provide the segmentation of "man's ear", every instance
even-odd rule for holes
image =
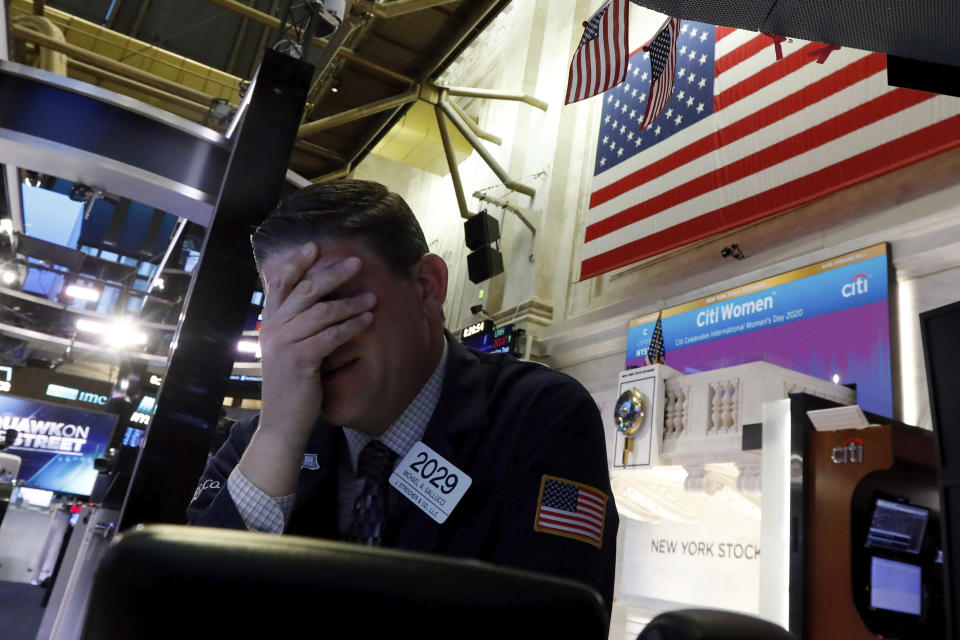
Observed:
[[[448,278],[448,267],[440,256],[433,254],[424,254],[415,266],[414,271],[414,276],[420,286],[422,303],[424,310],[429,316],[440,317],[442,313],[442,308],[446,297]]]

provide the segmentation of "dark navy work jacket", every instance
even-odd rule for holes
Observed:
[[[603,425],[595,402],[575,379],[543,366],[504,355],[489,355],[469,350],[451,339],[442,395],[422,439],[424,443],[472,478],[472,484],[444,524],[437,523],[407,499],[393,500],[382,542],[387,547],[469,558],[576,579],[599,590],[609,611],[612,602],[618,518],[610,486]],[[284,533],[337,540],[338,467],[348,454],[342,430],[319,421],[305,451],[317,454],[318,470],[301,469],[293,513]],[[607,497],[601,542],[597,545],[580,537],[568,537],[534,529],[544,476],[596,489]],[[226,480],[248,444],[256,427],[256,419],[236,424],[227,442],[207,465],[188,513],[190,524],[219,527],[246,528],[226,488]]]

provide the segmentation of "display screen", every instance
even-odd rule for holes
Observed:
[[[497,327],[489,331],[484,331],[462,339],[461,341],[463,345],[476,350],[491,353],[511,353],[516,333],[514,324],[510,324],[501,327]]]
[[[14,443],[6,452],[22,457],[19,479],[28,487],[89,497],[98,474],[93,465],[95,459],[104,455],[117,420],[115,415],[84,410],[11,396],[0,396],[0,439],[5,437],[7,429],[14,429],[19,433]]]
[[[870,607],[876,609],[881,609],[915,615],[920,615],[922,611],[922,572],[920,566],[872,556],[871,563],[871,588]]]
[[[686,374],[763,361],[826,380],[856,385],[857,403],[865,410],[889,416],[893,413],[888,289],[889,261],[885,245],[878,245],[662,310],[662,330],[666,365]],[[634,319],[629,323],[626,367],[643,366],[658,316],[657,312]]]
[[[878,498],[875,503],[866,542],[867,546],[917,554],[920,551],[929,516],[928,509]]]

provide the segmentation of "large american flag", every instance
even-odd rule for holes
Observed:
[[[649,90],[650,63],[642,50],[631,55],[626,82],[604,94],[580,279],[586,279],[683,245],[759,220],[960,145],[960,99],[887,86],[885,55],[846,48],[831,51],[823,64],[816,63],[825,45],[796,40],[783,43],[784,59],[777,61],[771,36],[684,20],[677,43],[677,72],[673,96],[660,117],[642,132],[638,129]]]
[[[599,94],[622,82],[625,78],[628,53],[628,0],[607,0],[584,24],[585,30],[571,63],[568,78],[567,94],[565,104],[576,102]]]
[[[534,528],[538,531],[547,532],[588,542],[598,547],[602,546],[607,497],[604,493],[592,487],[560,478],[549,476],[543,476],[541,490],[540,502],[538,506]]]

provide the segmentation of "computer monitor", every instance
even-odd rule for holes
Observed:
[[[922,569],[920,565],[902,562],[872,555],[870,571],[870,608],[918,616],[922,615]]]
[[[874,503],[865,546],[894,551],[916,554],[920,552],[929,518],[929,509],[882,497],[876,497]]]

